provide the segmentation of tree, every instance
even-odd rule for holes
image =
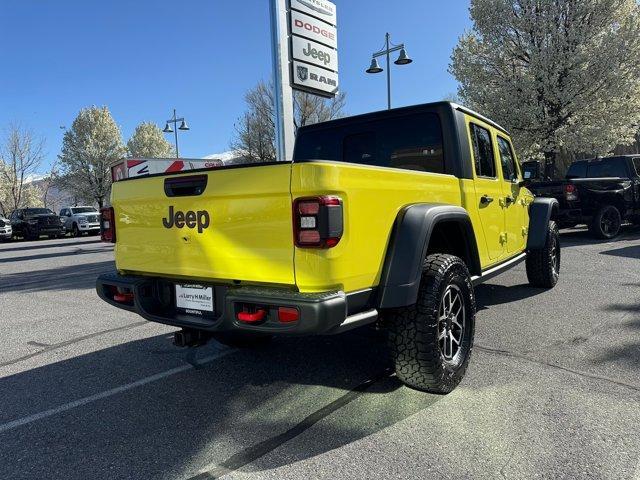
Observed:
[[[133,134],[127,143],[127,148],[129,156],[139,158],[165,158],[175,156],[175,152],[171,144],[165,140],[162,132],[158,126],[151,122],[144,122],[137,126]]]
[[[27,185],[42,163],[44,156],[44,140],[37,137],[32,131],[14,123],[8,127],[3,143],[0,149],[0,211],[6,215],[13,210],[24,206],[33,200],[33,189]]]
[[[470,14],[473,21],[473,29],[461,37],[452,55],[450,71],[459,80],[459,95],[465,103],[504,124],[511,131],[520,147],[529,154],[542,154],[547,162],[547,175],[553,169],[555,159],[567,153],[585,152],[608,153],[618,144],[633,141],[640,118],[640,28],[640,10],[635,0],[471,0]]]
[[[275,161],[276,157],[275,140],[275,119],[273,95],[273,88],[269,83],[259,82],[256,87],[247,92],[245,99],[247,110],[235,125],[235,135],[230,147],[243,153],[246,161],[253,162]],[[294,107],[294,123],[296,128],[306,125],[338,118],[344,115],[344,108],[347,96],[342,92],[332,99],[327,99],[300,91],[295,91],[293,99]]]
[[[126,150],[122,142],[120,130],[111,115],[107,107],[99,107],[93,106],[81,110],[72,125],[71,129],[66,132],[63,139],[62,151],[59,157],[61,164],[61,186],[71,192],[78,198],[94,201],[102,208],[109,193],[111,184],[110,165],[125,155]]]

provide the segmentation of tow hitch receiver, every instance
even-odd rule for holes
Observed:
[[[207,333],[200,330],[184,329],[174,333],[174,345],[180,347],[194,347],[201,346],[206,344],[210,337]]]

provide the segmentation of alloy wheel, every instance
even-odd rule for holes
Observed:
[[[453,363],[457,361],[461,351],[462,342],[465,332],[465,309],[462,292],[456,285],[451,284],[447,286],[440,303],[438,318],[438,341],[441,354],[445,361]]]
[[[600,223],[602,232],[607,236],[614,235],[619,228],[617,212],[612,208],[605,211],[601,217]]]

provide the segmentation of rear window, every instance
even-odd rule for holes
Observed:
[[[566,178],[583,178],[587,176],[587,162],[579,161],[580,162],[575,162],[571,164],[566,174]]]
[[[627,172],[625,159],[620,158],[613,159],[606,159],[590,162],[588,164],[587,173],[587,177],[591,178],[612,177],[622,177],[624,178],[629,176]]]
[[[71,210],[73,214],[90,213],[97,213],[97,210],[93,207],[76,207],[71,209]]]
[[[442,133],[439,117],[432,113],[421,113],[398,117],[392,117],[374,121],[347,123],[334,128],[314,129],[301,133],[296,142],[294,161],[326,160],[339,161],[367,165],[405,169],[428,172],[445,173]]]
[[[25,215],[36,215],[49,214],[53,214],[55,213],[50,210],[45,208],[29,208],[24,210]]]

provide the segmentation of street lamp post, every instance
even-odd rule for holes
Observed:
[[[189,130],[185,120],[183,117],[177,119],[176,110],[177,109],[173,109],[173,118],[166,121],[166,125],[163,131],[165,133],[175,133],[175,142],[176,158],[179,158],[178,141],[178,134],[177,130],[181,130],[185,131]],[[177,127],[177,122],[181,122],[181,126]],[[170,124],[173,124],[173,130],[170,125]]]
[[[390,54],[396,51],[400,51],[398,59],[394,63],[397,65],[406,65],[412,63],[413,60],[407,55],[406,49],[404,44],[396,45],[392,45],[390,41],[390,34],[386,32],[385,39],[385,48],[377,52],[373,53],[370,67],[366,71],[366,73],[374,74],[382,72],[384,70],[379,66],[377,58],[385,55],[386,59],[387,85],[387,91],[388,109],[391,109],[391,81]]]

